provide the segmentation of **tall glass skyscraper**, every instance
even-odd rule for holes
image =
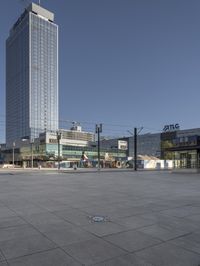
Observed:
[[[7,146],[11,146],[13,142],[16,142],[23,138],[28,138],[31,140],[39,136],[39,133],[46,131],[56,131],[58,128],[58,27],[54,22],[54,14],[38,5],[31,3],[13,26],[6,42],[6,142]]]

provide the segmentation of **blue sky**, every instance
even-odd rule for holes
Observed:
[[[101,122],[105,125],[105,134],[109,135],[124,134],[135,126],[143,126],[145,132],[155,132],[161,130],[165,124],[178,123],[182,129],[199,127],[200,74],[200,0],[194,0],[50,0],[41,0],[42,6],[54,12],[56,22],[59,26],[59,68],[60,120],[81,122],[85,130],[94,130],[94,124]],[[5,43],[9,30],[18,17],[23,11],[23,4],[31,1],[7,0],[1,0],[0,35],[0,141],[4,141],[5,105]],[[61,123],[62,128],[70,123]]]

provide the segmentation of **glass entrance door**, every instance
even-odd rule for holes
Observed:
[[[191,154],[187,153],[180,153],[180,167],[183,168],[191,168]]]

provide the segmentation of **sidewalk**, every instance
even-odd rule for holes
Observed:
[[[172,174],[165,171],[160,172],[152,171],[118,171],[82,172],[59,173],[55,171],[10,171],[0,171],[0,266],[84,266],[198,266],[200,262],[200,174]]]

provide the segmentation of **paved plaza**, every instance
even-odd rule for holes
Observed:
[[[200,266],[200,174],[173,174],[167,171],[135,171],[67,172],[26,171],[8,170],[0,170],[0,266],[10,265],[15,266],[77,266],[81,265],[112,266]],[[94,216],[104,221],[94,221]]]

